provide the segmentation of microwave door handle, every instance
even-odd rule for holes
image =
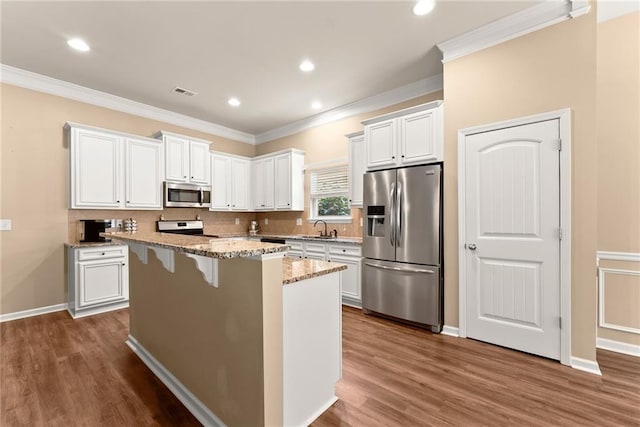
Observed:
[[[396,183],[395,182],[391,184],[391,189],[389,197],[390,202],[389,217],[389,236],[391,245],[395,248],[395,201],[396,197],[395,193],[397,188],[395,187]]]
[[[204,190],[202,189],[199,190],[200,196],[199,202],[201,206],[204,202]]]

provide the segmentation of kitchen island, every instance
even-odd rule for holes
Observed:
[[[341,374],[341,340],[340,273],[345,267],[339,264],[285,258],[286,246],[259,242],[215,239],[190,236],[137,232],[108,234],[111,238],[128,244],[130,248],[130,334],[127,344],[204,425],[302,425],[310,423],[336,400],[334,388]]]

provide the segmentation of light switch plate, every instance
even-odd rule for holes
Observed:
[[[302,224],[302,218],[297,218],[296,220],[296,224],[297,226],[301,226]]]
[[[364,226],[363,225],[363,219],[361,216],[360,221],[360,227]]]
[[[264,220],[264,224],[267,225],[268,225],[269,221],[268,222],[268,218],[265,218]]]
[[[239,225],[240,223],[240,222],[239,218],[235,218],[235,225]]]
[[[0,231],[11,231],[12,227],[12,221],[9,219],[0,219]]]

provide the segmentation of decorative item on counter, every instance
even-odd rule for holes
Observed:
[[[137,231],[137,222],[134,218],[124,219],[124,231],[130,232],[134,232]]]
[[[252,236],[257,234],[258,230],[258,225],[257,221],[251,221],[250,225],[249,234],[252,235]]]
[[[161,220],[159,221],[164,221],[165,220],[164,215],[161,214],[159,219]]]
[[[196,214],[196,220],[199,220],[197,221],[201,220],[201,216],[198,214]]]

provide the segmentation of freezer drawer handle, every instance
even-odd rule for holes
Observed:
[[[396,267],[392,267],[379,265],[366,262],[365,261],[365,265],[377,268],[388,270],[400,271],[404,272],[417,273],[421,273],[434,274],[434,270],[420,269],[407,269]]]

